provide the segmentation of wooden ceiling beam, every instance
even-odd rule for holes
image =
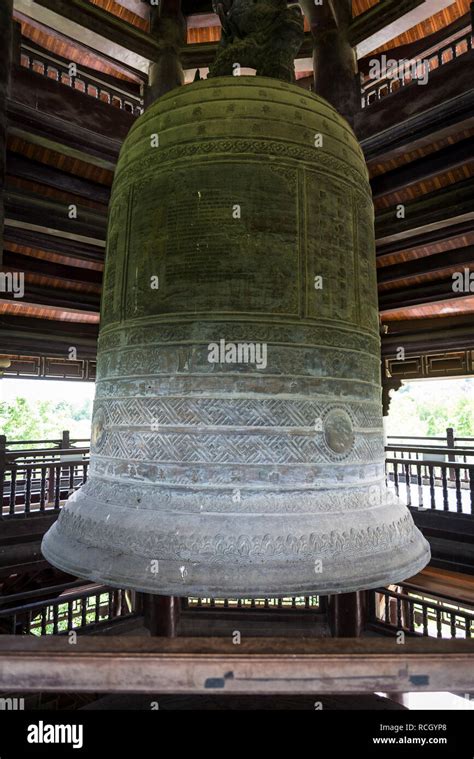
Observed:
[[[125,63],[130,67],[143,72],[147,71],[149,62],[159,60],[160,52],[159,43],[148,33],[130,24],[100,7],[85,0],[36,0],[28,5],[24,0],[16,0],[15,8],[52,29],[75,39],[93,49]]]
[[[8,243],[30,250],[51,253],[57,256],[64,256],[65,260],[76,260],[78,267],[82,261],[85,267],[88,263],[103,266],[105,251],[105,247],[102,241],[100,245],[85,242],[49,234],[45,231],[31,230],[17,226],[6,226],[4,237],[8,249]]]
[[[63,120],[55,119],[46,112],[36,111],[33,115],[29,109],[23,107],[19,108],[15,105],[15,112],[12,119],[12,108],[8,108],[10,126],[8,132],[9,136],[18,138],[34,145],[91,165],[108,172],[114,172],[118,156],[115,152],[110,154],[110,161],[101,157],[107,154],[99,149],[100,140],[94,141],[94,133],[90,134],[72,125],[68,128]],[[19,113],[21,109],[26,116],[24,123]]]
[[[441,298],[435,302],[430,302],[416,303],[404,305],[384,306],[380,308],[380,316],[383,322],[391,322],[400,319],[404,320],[409,319],[417,319],[423,322],[427,317],[437,316],[442,320],[445,316],[457,314],[468,314],[471,318],[471,323],[474,310],[474,295],[464,295],[457,297],[451,297]]]
[[[409,60],[422,56],[426,51],[439,45],[445,42],[448,37],[455,36],[460,32],[469,29],[471,25],[471,18],[468,12],[448,25],[441,28],[437,31],[412,42],[395,47],[390,47],[389,51],[384,52],[390,58]],[[371,63],[374,59],[380,59],[383,53],[370,54],[365,58],[359,59],[359,71],[365,75],[368,75],[370,69]]]
[[[466,139],[455,143],[425,157],[420,158],[407,164],[375,177],[371,181],[372,193],[375,200],[385,195],[402,190],[437,176],[442,173],[467,164],[474,161],[474,152],[472,146],[472,139]]]
[[[424,0],[385,0],[385,3],[377,3],[353,19],[350,28],[349,36],[352,45],[355,46],[377,33],[379,33],[388,25],[398,20],[405,14],[424,4]]]
[[[474,245],[467,246],[398,264],[385,267],[378,269],[377,279],[379,284],[395,283],[410,277],[418,277],[435,273],[440,273],[454,266],[461,267],[473,265],[474,261]]]
[[[17,317],[27,317],[30,319],[38,318],[67,323],[72,322],[78,323],[99,324],[100,319],[97,311],[80,309],[74,306],[69,308],[52,304],[42,304],[20,300],[11,300],[4,298],[0,298],[0,314],[4,314]],[[9,343],[6,348],[10,350]]]
[[[387,343],[397,340],[402,335],[409,339],[429,334],[436,338],[437,333],[441,330],[444,336],[457,334],[460,331],[469,330],[472,339],[472,317],[466,313],[459,315],[450,315],[442,317],[429,317],[421,322],[415,319],[397,321],[390,325],[389,330],[383,338]]]
[[[38,335],[32,332],[20,338],[14,337],[8,332],[8,355],[24,357],[34,357],[47,358],[52,357],[68,359],[70,348],[73,347],[77,349],[78,361],[84,360],[95,361],[97,352],[97,338],[83,339],[79,340],[64,329],[61,334],[54,335],[52,331],[53,325],[56,326],[54,322],[48,321],[49,332]],[[66,327],[77,326],[86,327],[90,325],[76,325],[72,322],[68,322]],[[31,376],[31,379],[45,379],[41,376]],[[29,318],[28,322],[41,322],[38,320]],[[25,373],[22,378],[27,378]]]
[[[65,59],[69,62],[75,61],[80,69],[88,69],[82,65],[81,61],[93,58],[96,65],[91,70],[101,78],[106,77],[123,87],[134,86],[146,83],[147,79],[146,73],[130,67],[124,62],[111,57],[104,52],[100,53],[75,39],[68,36],[46,26],[30,16],[15,11],[14,17],[21,25],[23,32],[22,42],[29,47],[35,47],[44,53],[58,47],[65,47],[67,51]],[[46,41],[44,45],[39,45],[31,38],[35,35]],[[104,68],[113,73],[107,74]],[[58,53],[52,53],[56,58]]]
[[[406,239],[396,239],[388,243],[377,246],[377,260],[380,266],[384,266],[384,260],[396,254],[400,254],[409,255],[418,249],[438,245],[448,245],[451,241],[464,236],[470,235],[474,233],[474,220],[470,219],[462,222],[458,224],[450,225],[444,228],[439,228],[425,232],[416,235],[407,241]]]
[[[109,171],[113,171],[123,142],[135,120],[132,115],[56,82],[46,77],[41,77],[21,67],[14,67],[12,96],[7,103],[7,111],[9,134],[19,135],[30,141],[34,141],[76,158],[93,164]]]
[[[404,346],[408,352],[432,350],[441,351],[452,349],[458,349],[473,348],[472,314],[461,314],[432,318],[405,320],[393,320],[388,323],[388,332],[382,336],[382,356],[392,356],[399,346]]]
[[[32,284],[27,275],[25,278],[25,288],[24,303],[35,306],[51,306],[58,309],[68,309],[72,311],[85,312],[98,315],[100,306],[100,295],[87,292],[56,287],[49,286],[45,284]],[[2,293],[1,302],[4,304],[9,303],[15,305],[21,302]],[[55,278],[48,278],[53,281]]]
[[[428,83],[424,86],[413,83],[361,110],[356,116],[355,131],[361,143],[367,162],[389,160],[417,148],[457,133],[474,125],[474,87],[471,72],[474,65],[474,49],[431,72]]]
[[[73,345],[79,349],[80,357],[96,358],[99,325],[69,321],[64,323],[38,318],[31,318],[18,315],[12,316],[0,313],[0,330],[5,337],[2,350],[7,346],[9,352],[21,355],[62,355],[67,356],[69,348]]]
[[[122,7],[127,9],[131,11],[136,16],[140,17],[141,19],[148,20],[149,16],[149,10],[148,3],[144,2],[144,0],[116,0]]]
[[[405,204],[405,219],[397,218],[395,207],[377,214],[375,226],[377,245],[384,245],[396,240],[405,240],[405,247],[407,238],[420,235],[425,231],[431,231],[474,219],[474,205],[472,199],[474,195],[474,177],[464,181],[424,196],[420,199]]]
[[[414,26],[453,4],[456,0],[385,0],[376,4],[355,18],[352,22],[349,34],[351,44],[357,48],[358,57],[362,57],[375,50]]]
[[[76,205],[77,211],[77,218],[69,218],[69,204],[59,202],[23,192],[7,191],[5,195],[5,215],[7,226],[9,221],[18,222],[27,225],[33,225],[48,230],[54,230],[60,235],[65,232],[65,236],[73,235],[105,242],[107,225],[107,218],[106,214],[98,212],[86,207]]]
[[[95,182],[79,177],[46,164],[35,161],[18,154],[8,151],[7,156],[7,176],[12,176],[32,181],[55,189],[105,205],[108,205],[110,198],[110,188]]]
[[[25,255],[20,252],[12,252],[7,249],[4,250],[3,265],[8,271],[21,271],[48,276],[58,277],[64,280],[79,284],[79,283],[100,285],[102,281],[102,271],[98,270],[71,266],[66,263],[62,264],[56,263],[44,258],[40,259]]]
[[[459,293],[453,291],[453,279],[450,277],[447,279],[440,281],[422,284],[416,284],[415,286],[403,289],[392,290],[379,293],[379,307],[381,312],[395,308],[402,309],[423,304],[428,304],[443,303],[449,300],[462,300],[466,298],[473,298],[473,294]]]

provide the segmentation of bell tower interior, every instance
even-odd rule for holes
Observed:
[[[0,0],[0,711],[52,712],[301,710],[391,712],[385,721],[395,724],[400,711],[472,708],[474,645],[474,313],[473,4],[466,0],[158,0]],[[43,722],[29,743],[54,743],[59,736]]]

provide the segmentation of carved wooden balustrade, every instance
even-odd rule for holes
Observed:
[[[108,104],[138,116],[143,112],[144,104],[140,85],[123,80],[115,79],[98,71],[74,63],[75,68],[71,68],[71,62],[65,58],[42,48],[29,40],[23,39],[21,45],[21,66],[73,89]]]
[[[81,447],[87,440],[70,440],[69,433],[63,433],[61,440],[19,441],[6,442],[5,436],[0,436],[0,492],[3,496],[0,511],[0,519],[21,516],[36,515],[47,512],[58,511],[70,492],[86,481],[89,462],[89,446]]]
[[[0,596],[0,634],[20,635],[24,634],[40,636],[47,635],[62,635],[75,631],[81,634],[95,632],[104,632],[114,623],[137,619],[139,606],[134,592],[92,584],[84,585],[84,581],[80,580],[60,587],[39,590],[7,596]],[[52,597],[44,598],[49,593]],[[35,600],[42,594],[42,599]]]
[[[386,588],[382,588],[369,592],[369,629],[387,634],[396,634],[400,632],[410,636],[424,636],[442,638],[462,638],[469,639],[474,637],[474,602],[440,592],[434,592],[407,582]]]
[[[418,438],[390,438],[386,450],[387,479],[396,493],[411,507],[469,515],[474,515],[474,438],[455,438],[452,434],[448,437]],[[54,510],[58,511],[70,492],[86,482],[89,463],[89,440],[71,440],[67,431],[61,440],[7,442],[4,436],[0,436],[0,492],[3,496],[0,518],[22,516]]]
[[[413,66],[418,64],[419,68],[417,74],[420,78],[424,76],[429,77],[430,72],[455,60],[472,49],[472,30],[470,26],[466,26],[460,31],[422,51],[413,58],[409,59],[400,59],[398,66],[394,66],[388,77],[385,73],[375,80],[369,76],[362,77],[361,90],[361,100],[362,108],[367,107],[388,96],[394,95],[404,87],[413,83],[414,79],[412,70]],[[396,58],[396,50],[387,52],[387,59]]]

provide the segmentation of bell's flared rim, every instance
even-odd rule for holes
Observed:
[[[325,562],[325,571],[320,573],[306,561],[249,561],[245,564],[209,564],[204,561],[187,561],[158,560],[159,568],[155,575],[149,571],[149,561],[143,557],[88,545],[72,537],[61,534],[56,522],[43,539],[41,549],[44,556],[51,564],[63,571],[91,581],[115,587],[164,596],[221,598],[270,598],[295,597],[306,595],[329,595],[374,589],[402,582],[417,574],[429,563],[431,555],[429,544],[418,529],[414,529],[413,538],[403,546],[363,556],[358,560],[337,557]]]

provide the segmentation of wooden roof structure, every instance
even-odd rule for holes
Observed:
[[[25,296],[21,299],[0,291],[0,355],[10,357],[13,364],[6,374],[23,374],[20,357],[66,356],[71,345],[77,348],[79,361],[95,362],[110,187],[121,144],[142,109],[149,64],[159,57],[159,42],[150,34],[147,3],[142,0],[14,0],[11,82],[6,104],[5,229],[0,272],[25,272]],[[474,291],[453,292],[453,274],[470,268],[474,260],[474,110],[472,11],[470,0],[353,0],[350,39],[356,50],[361,74],[361,107],[354,117],[354,126],[365,153],[371,178],[376,214],[377,263],[386,378],[473,373],[474,352]],[[181,6],[187,22],[187,40],[180,53],[187,81],[210,64],[220,37],[220,27],[210,0],[182,0]],[[368,76],[370,61],[383,55],[399,60],[427,60],[430,80],[422,88],[408,77],[397,87],[385,76],[376,82]],[[296,63],[298,82],[306,88],[312,85],[312,40],[308,19],[306,39]],[[401,363],[396,356],[398,347],[403,346],[414,361]],[[398,205],[405,205],[405,219],[395,217]],[[71,205],[77,206],[77,218],[69,218]]]

